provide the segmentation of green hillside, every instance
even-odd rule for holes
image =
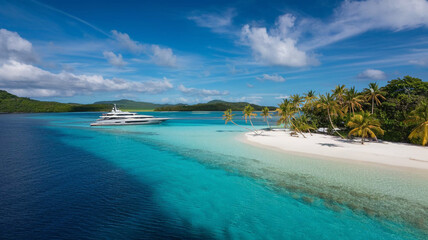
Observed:
[[[163,104],[157,104],[146,102],[138,102],[124,99],[115,101],[100,101],[93,104],[60,103],[58,102],[40,101],[18,96],[11,94],[4,90],[0,90],[0,113],[20,113],[43,112],[74,112],[97,111],[110,111],[114,102],[120,109],[127,110],[125,109],[140,110],[150,110],[155,109],[155,111],[224,111],[230,108],[235,111],[242,111],[245,106],[250,103],[244,102],[229,102],[218,100],[214,100],[207,103],[204,103],[192,105],[179,104],[175,105]],[[262,106],[251,104],[256,111],[261,111]],[[275,107],[268,107],[273,111]]]
[[[203,103],[192,105],[179,104],[179,105],[166,106],[157,108],[155,108],[155,111],[224,111],[228,109],[232,109],[234,111],[242,111],[246,105],[250,103],[244,102],[228,102],[220,100],[214,100],[207,103]],[[261,111],[264,106],[255,105],[255,104],[249,104],[254,107],[255,111]],[[268,107],[272,110],[276,109],[273,107]]]
[[[170,105],[162,104],[156,104],[148,102],[140,102],[124,99],[121,100],[111,101],[101,101],[93,103],[95,104],[106,104],[111,105],[116,104],[120,109],[124,109],[143,110],[150,110],[161,107],[168,106]]]
[[[42,101],[34,100],[29,98],[19,97],[15,95],[11,94],[4,90],[0,90],[0,112],[5,113],[19,113],[42,112],[71,112],[94,111],[109,111],[111,107],[110,105],[98,104],[85,104],[63,103]]]

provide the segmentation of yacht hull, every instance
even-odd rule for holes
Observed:
[[[152,116],[146,115],[140,115],[136,113],[126,112],[121,111],[117,107],[115,103],[111,112],[103,114],[96,122],[90,124],[90,126],[104,126],[127,125],[137,125],[158,124],[164,121],[168,120],[168,118],[157,118]]]

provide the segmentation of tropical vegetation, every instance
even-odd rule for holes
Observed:
[[[347,124],[347,126],[351,128],[351,132],[350,130],[348,134],[350,136],[357,136],[361,137],[361,143],[364,144],[364,140],[369,137],[374,138],[377,142],[377,135],[382,135],[384,134],[384,130],[380,128],[380,124],[378,120],[376,119],[370,114],[366,112],[362,111],[361,113],[357,114],[354,115]]]
[[[154,109],[156,111],[224,111],[230,109],[234,111],[241,111],[250,103],[244,102],[230,102],[219,100],[213,100],[206,103],[202,103],[191,105],[182,104],[162,106]],[[250,104],[254,109],[256,111],[260,111],[264,108],[263,107],[255,104]],[[271,110],[274,110],[274,107],[267,107]]]
[[[424,100],[417,105],[416,109],[411,112],[406,122],[411,124],[415,124],[416,126],[412,131],[409,136],[409,139],[414,140],[422,145],[427,145],[428,139],[428,101]]]
[[[360,92],[353,86],[348,88],[344,85],[338,85],[330,92],[316,95],[312,90],[302,95],[296,94],[282,100],[276,109],[277,124],[290,129],[305,137],[305,133],[309,133],[319,130],[326,133],[351,138],[356,136],[361,138],[362,143],[371,138],[375,140],[379,139],[396,142],[408,142],[423,145],[428,145],[428,83],[414,77],[406,76],[388,81],[386,85],[380,87],[378,83],[370,83]],[[261,109],[263,118],[266,122],[269,110]]]
[[[269,118],[272,118],[271,114],[272,114],[269,109],[268,107],[264,107],[262,110],[261,114],[260,114],[263,118],[264,120],[267,124],[269,129],[271,129],[271,127],[269,123]]]

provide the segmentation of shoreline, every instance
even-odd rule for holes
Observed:
[[[244,143],[263,148],[285,152],[290,154],[299,155],[317,158],[323,160],[338,160],[353,163],[366,163],[392,167],[404,168],[409,169],[428,170],[428,147],[418,146],[402,143],[396,143],[384,141],[380,142],[367,142],[363,145],[359,140],[343,140],[339,137],[315,133],[311,134],[304,134],[308,138],[290,136],[289,132],[282,130],[262,131],[262,135],[256,135],[251,132],[245,133],[242,139]]]

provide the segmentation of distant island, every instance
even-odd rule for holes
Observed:
[[[245,106],[250,105],[254,108],[255,111],[260,111],[265,107],[254,104],[250,104],[247,102],[228,102],[220,100],[213,100],[207,103],[201,103],[193,105],[189,105],[181,104],[166,106],[160,107],[153,109],[156,111],[224,111],[228,109],[232,109],[232,111],[241,111],[243,110]],[[267,107],[271,110],[275,110],[275,107]]]
[[[122,109],[131,110],[154,110],[154,109],[166,106],[171,106],[168,104],[159,104],[147,102],[141,102],[130,100],[124,99],[120,99],[122,100],[104,101],[100,101],[93,103],[95,104],[99,104],[111,106],[116,103],[118,107]]]
[[[92,104],[62,103],[51,101],[40,101],[24,97],[19,97],[0,89],[0,113],[31,113],[54,112],[77,112],[100,111],[110,111],[113,104],[117,104],[118,107],[124,110],[141,111],[145,110],[164,111],[224,111],[227,109],[232,109],[240,112],[249,103],[245,102],[229,102],[218,100],[214,100],[207,103],[202,103],[193,105],[179,104],[174,105],[168,104],[159,104],[147,102],[141,102],[124,99],[109,101],[99,101]],[[262,106],[251,104],[256,111],[260,111]],[[268,107],[272,110],[276,109],[273,107]]]

